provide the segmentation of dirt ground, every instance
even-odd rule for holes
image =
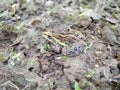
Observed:
[[[0,0],[0,90],[120,90],[120,0],[66,0]]]

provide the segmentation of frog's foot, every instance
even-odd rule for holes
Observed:
[[[56,53],[56,54],[60,54],[62,51],[62,47],[60,47],[60,46],[56,44],[54,45],[55,44],[50,44],[51,47],[50,47],[52,51]]]

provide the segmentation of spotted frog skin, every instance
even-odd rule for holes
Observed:
[[[84,41],[80,41],[75,43],[74,43],[71,45],[66,46],[62,49],[62,53],[63,55],[72,57],[80,55],[84,50],[86,46],[86,43]]]

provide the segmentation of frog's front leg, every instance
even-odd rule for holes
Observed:
[[[51,42],[50,47],[51,45],[51,50],[56,53],[59,54],[62,52],[62,47],[61,46],[57,44],[52,44]]]

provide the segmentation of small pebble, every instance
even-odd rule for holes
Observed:
[[[97,68],[100,66],[97,64],[94,66]]]
[[[54,2],[50,0],[45,3],[45,7],[53,7],[54,3]]]

